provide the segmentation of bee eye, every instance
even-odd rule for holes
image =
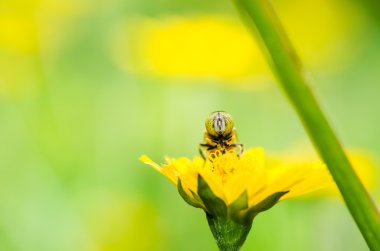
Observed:
[[[232,132],[233,128],[233,121],[231,115],[225,112],[214,112],[206,119],[206,123],[205,124],[207,132],[208,133],[214,136],[222,135],[223,136],[229,135]]]
[[[214,120],[210,115],[206,120],[205,125],[207,133],[211,135],[216,136],[217,134],[214,127]]]

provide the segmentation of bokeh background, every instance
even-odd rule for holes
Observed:
[[[261,51],[260,44],[242,24],[231,1],[125,0],[1,0],[0,5],[0,251],[81,251],[164,250],[168,251],[217,250],[203,212],[189,206],[181,199],[173,185],[152,169],[137,160],[144,152],[158,162],[163,161],[165,155],[176,157],[197,155],[197,144],[202,141],[204,119],[214,110],[226,110],[233,115],[241,142],[248,146],[263,146],[269,154],[310,154],[314,151],[295,113],[276,83]],[[333,125],[347,148],[359,155],[356,168],[379,206],[380,192],[377,180],[380,149],[380,11],[375,1],[311,0],[272,0],[276,9],[308,70],[314,89]],[[335,193],[325,193],[282,202],[257,218],[243,250],[311,250],[368,250],[341,199]]]

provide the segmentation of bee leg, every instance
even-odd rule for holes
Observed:
[[[238,147],[239,148],[237,156],[239,157],[243,154],[244,150],[244,145],[240,143],[236,143],[231,146]]]
[[[207,148],[211,147],[207,144],[199,144],[199,145],[198,149],[201,156],[204,160],[206,160],[207,152],[204,148],[207,147]]]
[[[204,160],[206,160],[206,156],[205,155],[204,150],[200,145],[198,148],[199,153]]]
[[[244,145],[240,143],[237,144],[239,148],[238,158],[239,157],[243,154],[244,150]]]

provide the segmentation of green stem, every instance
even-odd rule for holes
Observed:
[[[380,217],[376,206],[355,173],[337,138],[323,113],[319,107],[318,103],[308,85],[304,73],[303,67],[278,18],[271,5],[267,0],[233,0],[242,14],[258,32],[267,51],[270,62],[280,84],[289,98],[303,123],[303,124],[320,155],[327,165],[341,193],[350,212],[371,250],[380,250]]]
[[[252,220],[245,223],[239,223],[228,217],[223,217],[213,216],[206,214],[209,226],[218,246],[219,251],[239,251],[246,239],[246,238],[250,231],[252,224]]]

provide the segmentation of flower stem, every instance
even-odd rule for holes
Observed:
[[[206,215],[212,233],[215,239],[218,246],[219,251],[239,251],[246,239],[246,238],[250,231],[252,224],[252,220],[244,223],[235,221],[230,218],[226,217],[217,217],[209,215]]]
[[[361,232],[371,250],[380,250],[380,218],[378,210],[367,192],[355,173],[328,121],[322,111],[308,84],[304,74],[303,67],[278,18],[271,5],[268,0],[233,0],[242,15],[259,34],[266,49],[268,59],[278,80],[297,112],[315,147],[327,165],[341,193],[350,212]]]

